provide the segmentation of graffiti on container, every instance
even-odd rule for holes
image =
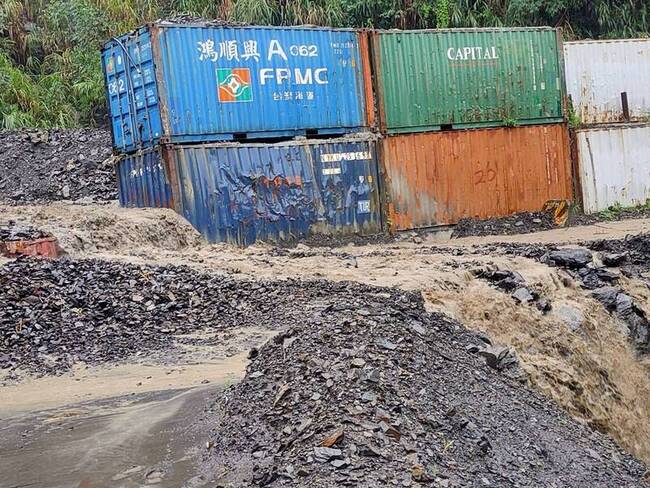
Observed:
[[[315,209],[313,201],[305,187],[309,186],[310,182],[304,183],[300,175],[291,176],[277,175],[261,175],[253,173],[239,173],[226,165],[222,165],[223,184],[216,194],[218,201],[216,207],[220,213],[224,212],[228,214],[222,217],[222,222],[234,222],[237,226],[280,225],[284,220],[297,224],[301,222],[305,225],[315,219]]]
[[[329,177],[324,181],[323,188],[323,199],[327,221],[332,225],[337,226],[342,225],[349,226],[355,224],[357,214],[366,214],[371,213],[370,199],[372,190],[371,186],[372,180],[371,176],[360,175],[357,181],[352,183],[346,188],[340,176],[340,167],[338,172],[334,171],[327,173],[324,168],[323,174]]]
[[[478,170],[474,172],[474,185],[489,183],[494,181],[497,175],[496,166],[494,163],[488,161],[488,162],[484,164],[484,168]]]

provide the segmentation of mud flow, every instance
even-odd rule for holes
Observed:
[[[503,236],[483,235],[450,239],[448,234],[405,234],[389,240],[299,244],[290,248],[259,244],[245,249],[206,244],[183,218],[168,210],[120,209],[116,204],[62,203],[0,206],[3,217],[55,236],[66,254],[58,260],[27,258],[0,260],[0,374],[0,486],[442,486],[646,486],[646,463],[650,461],[650,313],[649,220],[640,219]]]
[[[27,486],[50,487],[137,487],[148,485],[176,487],[182,486],[193,477],[201,445],[202,430],[198,429],[197,420],[202,414],[205,404],[213,400],[219,391],[216,387],[192,390],[161,391],[67,406],[38,413],[18,415],[3,421],[0,451],[3,461],[3,486],[12,487]]]
[[[0,486],[15,487],[76,487],[205,486],[196,474],[206,447],[210,425],[206,423],[206,409],[224,389],[242,378],[248,361],[248,351],[263,344],[273,334],[267,330],[252,328],[246,330],[233,329],[226,334],[202,333],[180,336],[174,355],[153,353],[143,357],[97,365],[77,364],[64,374],[44,375],[24,370],[11,379],[4,375],[0,408],[0,451],[2,479]],[[207,340],[209,344],[196,344]]]

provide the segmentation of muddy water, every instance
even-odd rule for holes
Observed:
[[[174,356],[149,357],[118,365],[91,367],[79,365],[70,373],[62,376],[35,378],[25,377],[0,387],[0,487],[85,488],[107,488],[205,486],[197,475],[196,467],[204,451],[210,426],[202,420],[205,409],[224,388],[243,377],[247,363],[247,354],[251,347],[258,347],[271,337],[271,331],[251,328],[231,331],[224,335],[194,334],[193,338],[214,337],[216,345],[191,346],[183,345],[182,355]]]
[[[195,477],[195,468],[207,429],[200,421],[204,409],[219,392],[219,385],[207,388],[154,392],[64,407],[34,414],[20,415],[4,420],[0,429],[0,486],[10,487],[87,488],[122,487],[126,488],[153,485],[163,487],[180,487]],[[194,486],[201,486],[199,480],[194,480]]]
[[[9,216],[40,226],[56,235],[73,257],[93,257],[142,263],[189,265],[200,271],[236,273],[246,279],[273,279],[293,277],[356,281],[368,284],[422,291],[430,309],[451,315],[470,328],[488,333],[495,341],[512,347],[518,355],[533,387],[553,399],[575,418],[611,435],[626,449],[650,463],[650,361],[638,357],[628,343],[624,327],[563,273],[523,258],[472,255],[460,256],[436,252],[431,246],[468,246],[493,242],[508,242],[569,244],[592,239],[621,238],[628,234],[650,231],[650,219],[610,222],[525,235],[476,237],[447,241],[441,233],[419,244],[407,241],[386,244],[326,249],[299,248],[295,250],[279,252],[270,246],[258,245],[242,250],[223,245],[209,245],[202,243],[192,228],[172,212],[153,210],[127,210],[109,206],[88,208],[58,204],[50,206],[0,207]],[[543,317],[534,307],[520,306],[509,296],[474,278],[468,271],[470,267],[488,265],[520,272],[553,306],[553,312]],[[650,295],[644,283],[621,279],[621,285],[650,314]],[[135,391],[145,387],[157,374],[146,374]],[[31,395],[38,395],[40,385],[33,385]],[[176,388],[180,385],[161,385],[157,389]],[[167,379],[167,371],[162,371],[162,378]],[[125,384],[136,383],[134,377]]]

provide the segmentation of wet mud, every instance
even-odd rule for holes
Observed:
[[[44,206],[4,207],[9,213],[58,237],[68,249],[69,259],[96,259],[122,263],[135,275],[139,266],[184,266],[208,309],[214,302],[230,312],[219,332],[238,329],[272,329],[283,338],[266,346],[242,339],[244,346],[215,355],[237,373],[226,377],[218,374],[201,375],[208,360],[195,351],[229,342],[230,338],[171,341],[158,360],[153,347],[131,364],[75,365],[61,376],[36,378],[18,368],[0,393],[19,387],[25,394],[0,420],[3,430],[9,416],[30,415],[34,427],[42,409],[62,411],[72,404],[103,402],[107,398],[154,398],[172,402],[172,392],[188,387],[203,388],[225,383],[233,386],[204,403],[211,408],[208,458],[214,463],[194,470],[192,476],[223,473],[224,466],[238,470],[222,479],[226,486],[245,486],[242,482],[283,486],[326,486],[332,479],[342,487],[367,469],[361,438],[378,441],[372,447],[393,456],[384,465],[368,464],[385,477],[374,479],[375,486],[394,482],[440,486],[481,486],[485,477],[494,487],[504,480],[476,465],[474,479],[459,475],[455,469],[470,462],[462,449],[481,449],[470,442],[476,432],[458,426],[468,420],[494,444],[517,442],[503,432],[503,426],[518,425],[518,416],[495,423],[488,419],[504,405],[502,380],[517,402],[543,410],[554,430],[558,421],[568,429],[559,434],[568,450],[585,449],[588,457],[575,462],[591,468],[558,481],[568,470],[544,457],[544,445],[529,461],[542,464],[540,484],[555,478],[557,486],[579,486],[592,470],[591,486],[642,486],[643,468],[608,444],[608,437],[642,460],[650,461],[649,424],[650,361],[633,347],[625,321],[593,297],[583,278],[603,265],[602,254],[616,254],[629,242],[627,260],[606,268],[616,276],[616,286],[648,314],[650,291],[647,284],[646,240],[625,237],[650,231],[650,220],[614,222],[521,235],[468,237],[450,240],[440,236],[364,245],[276,247],[260,244],[244,249],[204,244],[193,229],[172,212],[61,204]],[[441,385],[421,406],[415,399],[439,379],[427,379],[425,371],[393,378],[394,371],[407,371],[421,363],[409,348],[397,355],[378,344],[376,335],[401,349],[412,342],[415,352],[428,358],[428,339],[397,324],[383,329],[384,318],[394,313],[411,321],[416,307],[394,312],[404,290],[423,296],[422,308],[460,324],[433,341],[437,344],[451,337],[468,349],[443,352],[447,358],[459,354],[481,374],[467,382],[490,389],[491,401],[483,405],[453,383]],[[123,377],[123,384],[101,395],[84,398],[84,386],[48,405],[37,405],[38,388],[66,391],[57,380],[100,385],[107,370]],[[341,397],[368,415],[361,424],[352,422],[351,438],[331,445],[342,453],[318,451],[318,456],[330,456],[323,464],[304,464],[321,441],[339,430],[339,423],[357,411],[338,410]],[[110,475],[114,486],[138,486],[166,482],[155,472],[149,480],[145,476],[159,465],[154,460],[122,465]],[[432,404],[442,404],[456,394],[475,418],[436,418],[443,428],[443,438],[419,422]],[[577,269],[541,260],[545,253],[568,246],[593,251],[593,261],[580,266],[590,272],[582,276]],[[411,443],[397,447],[391,443],[392,428],[412,439],[406,425],[424,429],[436,449],[413,456]],[[347,364],[328,372],[328,366],[358,358],[391,380],[376,392]],[[477,269],[518,273],[523,280],[516,289],[503,289]],[[311,440],[296,437],[285,455],[274,450],[295,435],[307,416],[321,423],[305,429]],[[204,332],[202,306],[193,311],[178,293],[188,316],[197,322],[180,335]],[[490,367],[507,356],[516,357],[521,376]],[[225,301],[203,293],[198,275],[205,275]],[[186,419],[173,401],[169,409],[177,412],[152,429]],[[453,335],[464,327],[479,334],[470,345]],[[507,477],[513,478],[518,460],[501,459]],[[359,337],[349,324],[368,322],[368,336]],[[416,415],[392,411],[394,406],[412,404]],[[273,406],[283,384],[291,383],[291,390]],[[170,487],[181,466],[164,472]],[[344,281],[388,288],[372,292]],[[250,357],[253,361],[240,389],[237,384]],[[531,403],[523,398],[530,389],[543,396]],[[192,445],[201,451],[207,442],[197,434]],[[326,387],[311,382],[314,372],[322,377]],[[138,277],[136,294],[150,286]],[[172,441],[172,451],[186,442],[179,437]],[[183,361],[182,347],[196,348]],[[262,467],[258,474],[245,470],[255,464]],[[348,307],[370,298],[372,305]],[[491,372],[487,384],[482,377],[485,366]],[[460,453],[444,447],[451,439]],[[358,308],[371,310],[371,315],[357,313]],[[566,413],[554,411],[550,399]],[[386,305],[373,302],[380,294]],[[247,441],[240,436],[248,428]],[[219,320],[218,314],[205,321]]]
[[[0,422],[0,478],[4,487],[81,488],[133,488],[151,485],[163,487],[204,486],[190,481],[195,475],[205,441],[205,426],[202,422],[205,405],[213,401],[220,392],[220,385],[196,389],[160,391],[83,403],[32,413],[13,416]]]

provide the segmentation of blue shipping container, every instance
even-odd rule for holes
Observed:
[[[249,245],[258,240],[265,241],[295,240],[316,234],[374,234],[382,231],[382,223],[378,176],[378,164],[375,141],[369,138],[361,139],[336,139],[325,142],[309,141],[295,141],[273,144],[214,144],[166,147],[167,167],[171,169],[166,175],[168,183],[174,190],[175,207],[209,242],[228,242],[240,245]],[[138,167],[142,160],[152,161],[163,158],[160,149],[127,157],[121,164]],[[139,206],[143,198],[132,199],[120,195],[122,201]],[[156,184],[150,184],[146,188],[155,188]],[[120,193],[125,185],[120,184]]]
[[[164,159],[159,151],[148,151],[133,155],[123,158],[118,164],[117,171],[120,204],[125,207],[139,207],[174,208],[174,201],[171,184],[168,176],[169,172],[164,168]]]
[[[162,143],[186,143],[317,134],[336,134],[359,130],[373,124],[374,112],[371,87],[367,35],[364,31],[316,28],[240,27],[210,27],[206,25],[183,25],[158,22],[106,43],[102,55],[112,127],[114,147],[119,151],[128,152]]]

